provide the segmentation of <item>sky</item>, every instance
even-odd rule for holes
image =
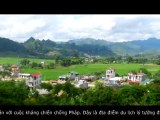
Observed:
[[[6,15],[2,14],[4,15],[0,15],[0,37],[4,37],[19,42],[23,42],[30,38],[30,37],[34,37],[36,39],[45,40],[49,39],[57,42],[58,41],[65,41],[75,39],[86,38],[103,39],[107,41],[116,42],[128,41],[135,40],[143,40],[154,37],[156,38],[160,38],[160,15],[139,15],[128,15],[122,15],[124,14],[119,15],[101,14],[100,15],[96,14],[60,14],[56,14],[44,15],[46,14],[38,15],[31,14],[27,15],[20,14],[10,15]]]

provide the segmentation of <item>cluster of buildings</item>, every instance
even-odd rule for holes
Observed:
[[[140,72],[136,74],[132,73],[133,72],[128,73],[128,76],[118,77],[116,77],[116,73],[115,69],[111,68],[110,68],[106,70],[106,76],[101,78],[105,81],[106,86],[107,85],[117,85],[132,84],[139,84],[137,85],[144,83],[149,80],[146,76],[145,74],[140,71]]]
[[[146,77],[144,73],[140,72],[136,74],[132,73],[133,72],[128,73],[128,75],[127,76],[119,77],[116,76],[116,72],[114,68],[110,68],[106,70],[106,74],[105,77],[102,77],[103,82],[104,80],[104,85],[109,86],[120,86],[126,84],[140,84],[145,83],[146,80],[150,81],[146,78]],[[97,80],[97,77],[93,75],[88,75],[90,76],[85,75],[81,75],[78,73],[74,71],[72,71],[67,74],[60,76],[59,75],[59,80],[52,80],[51,79],[50,84],[54,85],[58,83],[62,84],[66,82],[67,80],[71,80],[74,81],[74,85],[77,87],[84,88],[88,88],[90,83],[93,81]],[[11,66],[11,70],[10,72],[12,77],[15,77],[21,79],[25,79],[26,81],[26,85],[31,89],[36,89],[40,88],[41,80],[41,74],[37,72],[38,73],[27,74],[29,73],[20,73],[20,69],[18,65],[13,65]],[[4,70],[3,66],[0,66],[0,71],[4,71]],[[42,93],[44,93],[47,91],[43,90]],[[39,90],[40,92],[40,89]]]
[[[65,75],[59,76],[59,81],[60,81],[74,80],[74,85],[77,87],[84,88],[88,88],[88,83],[93,81],[97,80],[97,77],[93,75],[87,75],[89,76],[85,75],[80,75],[79,73],[72,71],[70,72],[69,73]],[[57,83],[59,82],[57,82],[55,83],[55,81],[52,81],[56,84]]]
[[[120,86],[128,84],[138,84],[138,85],[146,83],[147,80],[148,84],[150,80],[147,78],[145,74],[140,71],[139,73],[135,74],[131,72],[126,76],[121,76],[123,77],[116,76],[116,72],[114,68],[110,68],[106,70],[106,74],[105,77],[102,77],[103,82],[105,86]],[[63,81],[70,80],[75,80],[75,83],[74,83],[76,87],[84,88],[88,88],[89,87],[89,83],[91,83],[93,81],[97,80],[96,76],[93,75],[89,76],[82,76],[77,73],[72,71],[73,72],[69,72],[69,74],[65,75],[59,76],[59,80],[65,80]]]
[[[10,69],[10,76],[12,77],[6,77],[6,81],[7,80],[9,80],[10,79],[11,81],[13,77],[19,79],[25,79],[26,80],[26,84],[30,89],[39,88],[41,83],[41,74],[39,73],[34,73],[30,74],[24,73],[20,73],[20,67],[17,65],[12,65]],[[0,71],[2,72],[6,70],[2,67],[4,66],[0,66]],[[5,78],[3,79],[1,80],[5,80]]]

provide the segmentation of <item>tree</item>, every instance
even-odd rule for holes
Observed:
[[[38,64],[36,62],[32,62],[31,67],[33,68],[38,67]]]
[[[51,84],[47,83],[41,83],[41,88],[46,89],[49,91],[52,90],[53,86]]]
[[[133,58],[130,56],[129,55],[126,59],[128,63],[129,63],[133,62]]]
[[[152,82],[155,84],[160,84],[160,70],[154,74],[153,77],[154,80]]]
[[[95,88],[90,88],[86,90],[86,91],[82,96],[82,100],[84,105],[112,105],[112,99],[114,91],[113,88],[109,87],[104,87],[102,83],[97,82]]]
[[[67,58],[66,58],[62,60],[61,63],[62,66],[66,67],[71,65],[71,59]]]
[[[20,63],[22,66],[26,66],[29,65],[30,61],[31,60],[25,59],[24,59],[20,61]]]
[[[140,67],[139,72],[144,72],[142,73],[146,74],[150,79],[152,74],[145,68],[141,68]]]
[[[29,97],[28,96],[29,91],[26,86],[24,81],[20,82],[6,81],[0,81],[0,94],[1,92],[0,99],[0,104],[3,105],[22,105],[24,104],[24,100]]]
[[[147,61],[148,60],[144,58],[140,58],[139,57],[138,62],[144,65]]]
[[[50,69],[54,69],[55,68],[55,64],[53,63],[49,63],[48,68]]]
[[[155,63],[158,65],[160,65],[160,60],[159,60]]]
[[[0,74],[3,78],[6,76],[10,76],[10,72],[8,71],[1,71]]]
[[[79,55],[78,51],[74,50],[72,51],[73,53],[72,52],[73,56],[74,57],[78,58],[79,56]]]
[[[118,105],[139,105],[139,104],[142,100],[143,97],[146,92],[146,91],[145,87],[140,86],[136,85],[131,85],[133,86],[124,86],[121,88],[117,89],[115,94],[114,95],[113,100],[113,104]]]
[[[37,105],[38,103],[37,99],[33,97],[29,98],[28,98],[24,100],[24,105]]]
[[[115,62],[115,58],[113,57],[109,57],[107,60],[110,62],[108,63],[113,63],[114,60]]]

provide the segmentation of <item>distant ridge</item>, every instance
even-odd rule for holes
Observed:
[[[76,39],[70,40],[66,42],[57,42],[47,39],[49,40],[41,40],[31,37],[23,43],[19,43],[9,39],[0,37],[0,56],[18,56],[16,55],[25,56],[39,57],[43,58],[47,57],[52,58],[56,56],[61,56],[65,57],[69,56],[82,55],[82,56],[88,54],[86,55],[97,56],[107,56],[124,55],[129,54],[127,55],[144,54],[159,54],[160,52],[160,39],[154,38],[150,38],[146,40],[137,40],[125,42],[111,42],[101,39],[86,38]]]
[[[146,40],[138,40],[123,42],[109,42],[105,40],[101,40],[89,38],[84,39],[85,38],[81,39],[77,39],[68,41],[71,43],[75,43],[76,45],[91,44],[106,46],[110,48],[113,52],[120,55],[125,54],[133,55],[138,53],[142,53],[146,54],[153,53],[155,54],[160,52],[160,39],[154,38],[150,38]]]
[[[5,56],[9,55],[10,56],[17,56],[18,55],[25,56],[29,54],[28,50],[20,43],[13,41],[7,38],[4,38],[0,37],[0,56]]]

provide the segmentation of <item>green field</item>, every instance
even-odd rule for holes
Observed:
[[[104,71],[104,72],[110,67],[112,67],[116,69],[116,71],[119,75],[123,75],[127,74],[130,70],[137,70],[142,67],[146,68],[148,70],[152,73],[154,73],[159,70],[160,70],[160,66],[156,65],[145,65],[143,66],[139,64],[85,64],[81,65],[73,65],[69,67],[63,67],[59,66],[54,69],[47,69],[25,68],[21,69],[21,72],[26,73],[41,72],[42,74],[43,80],[57,80],[60,75],[66,74],[70,71],[75,71],[81,74],[91,74],[95,72],[99,72]],[[0,57],[0,64],[16,64],[20,63],[21,60],[25,58],[20,58],[4,57]],[[41,63],[39,62],[44,61],[46,63],[54,62],[54,60],[42,59],[36,59],[26,58],[33,62]]]
[[[18,58],[8,57],[0,57],[0,64],[19,64],[22,59],[23,59],[25,58],[20,58],[16,57]],[[39,63],[43,61],[47,63],[55,62],[53,61],[55,60],[41,59],[37,59],[33,58],[35,59],[30,58],[26,58],[32,62],[36,62]]]
[[[145,65],[143,66],[139,64],[87,64],[83,65],[73,65],[69,67],[58,67],[54,69],[32,69],[30,68],[22,69],[22,72],[29,73],[37,72],[41,72],[43,76],[43,80],[57,80],[60,75],[66,74],[70,71],[75,71],[81,74],[89,74],[94,72],[105,71],[110,67],[112,67],[116,69],[116,71],[119,75],[123,75],[127,74],[130,70],[137,70],[142,67],[146,68],[148,70],[152,73],[154,73],[159,70],[160,70],[160,66],[156,65],[158,66],[152,65]]]

